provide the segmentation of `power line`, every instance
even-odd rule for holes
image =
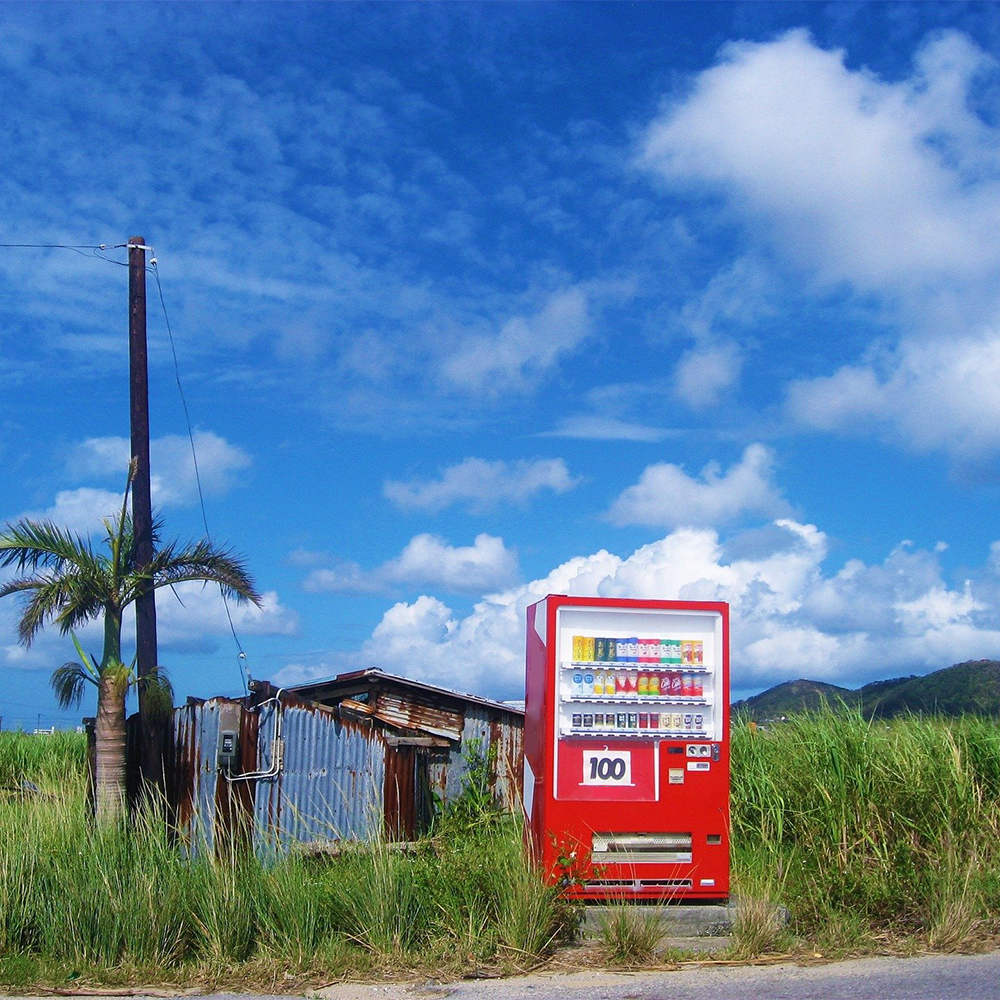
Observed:
[[[155,279],[160,303],[164,318],[173,360],[175,379],[183,409],[191,451],[199,501],[206,538],[211,542],[210,532],[190,414],[180,375],[178,358],[155,257],[150,261],[153,265],[150,269]],[[236,631],[228,601],[224,589],[220,586],[220,591],[229,625],[238,651],[238,660],[245,692],[248,693],[248,677],[246,666],[247,654],[243,648]]]

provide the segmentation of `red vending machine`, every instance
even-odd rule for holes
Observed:
[[[581,898],[725,899],[729,893],[729,605],[722,603],[585,598],[552,595],[527,608],[524,799],[531,850],[550,880],[568,882],[568,893]]]

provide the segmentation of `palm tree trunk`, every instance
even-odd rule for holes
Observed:
[[[124,687],[120,673],[113,669],[106,672],[100,677],[95,731],[96,743],[96,771],[95,792],[96,810],[99,821],[114,821],[123,814],[125,787],[125,746],[126,736],[124,702]]]
[[[125,696],[127,689],[127,682],[120,656],[121,616],[105,609],[105,641],[99,681],[97,713],[95,728],[96,760],[95,794],[96,812],[99,822],[114,821],[121,817],[124,811],[126,756]]]

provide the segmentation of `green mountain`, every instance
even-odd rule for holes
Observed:
[[[951,716],[974,714],[1000,717],[1000,662],[992,660],[976,660],[953,665],[924,676],[911,676],[873,682],[855,690],[821,682],[802,679],[783,683],[733,705],[733,712],[760,721],[779,718],[790,713],[819,709],[825,704],[835,709],[844,705],[860,707],[865,715],[886,718],[908,713],[933,713]]]
[[[733,704],[732,712],[747,715],[756,720],[775,719],[791,713],[816,710],[828,705],[835,708],[843,702],[855,704],[858,698],[858,692],[831,684],[804,679],[781,683],[755,696]]]

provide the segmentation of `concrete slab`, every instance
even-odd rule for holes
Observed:
[[[734,900],[728,904],[694,905],[669,904],[660,906],[638,905],[629,908],[640,918],[655,915],[662,925],[664,936],[672,938],[697,938],[726,936],[731,932],[738,905]],[[603,921],[616,912],[623,904],[613,905],[587,905],[584,910],[584,918],[579,930],[584,938],[598,937]]]

